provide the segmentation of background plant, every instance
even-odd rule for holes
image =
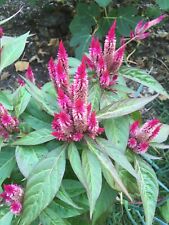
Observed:
[[[1,180],[5,183],[19,183],[25,187],[25,182],[27,181],[25,204],[24,208],[25,212],[21,217],[21,224],[25,223],[38,224],[39,220],[43,224],[57,223],[62,224],[89,224],[89,207],[85,189],[78,181],[73,171],[76,171],[77,178],[82,176],[78,171],[87,171],[85,165],[91,168],[91,180],[89,175],[88,185],[92,190],[89,197],[90,207],[95,201],[94,190],[96,185],[92,163],[95,160],[94,153],[102,162],[106,171],[107,167],[103,155],[98,155],[101,150],[89,139],[87,139],[89,149],[84,149],[87,145],[73,144],[66,146],[61,146],[60,142],[53,139],[51,125],[53,118],[53,114],[59,112],[56,100],[57,96],[53,87],[50,82],[46,84],[40,89],[35,86],[28,78],[23,86],[18,88],[14,94],[10,93],[2,92],[6,99],[6,106],[13,110],[12,114],[15,114],[20,121],[20,132],[18,136],[13,136],[8,144],[3,142],[1,155],[2,161],[2,167],[6,172]],[[132,87],[127,87],[124,81],[124,76],[135,81],[139,82],[152,88],[157,92],[169,97],[161,85],[151,76],[144,71],[134,68],[122,67],[119,76],[119,83],[115,87],[118,93],[112,93],[107,90],[102,90],[98,84],[96,79],[90,79],[89,94],[89,99],[97,113],[97,117],[101,120],[107,132],[101,139],[98,139],[99,146],[112,158],[109,165],[115,165],[114,173],[118,172],[118,176],[123,180],[124,185],[127,189],[128,193],[133,197],[139,200],[139,195],[135,178],[130,175],[126,170],[121,168],[118,158],[119,154],[133,166],[133,154],[128,150],[126,155],[120,153],[119,149],[124,151],[127,143],[129,127],[129,124],[133,118],[142,119],[139,112],[133,113],[129,116],[123,116],[123,113],[129,113],[127,106],[140,107],[154,98],[129,99],[127,95],[134,94]],[[104,171],[104,176],[101,194],[96,204],[93,216],[93,224],[102,224],[112,205],[117,210],[124,207],[125,213],[124,218],[129,221],[129,225],[133,221],[145,223],[142,217],[144,211],[139,205],[135,208],[133,203],[127,200],[117,186]],[[60,188],[51,204],[47,208],[46,205],[57,190],[49,187],[59,188],[60,180],[63,175],[65,160],[64,148],[67,154],[71,167],[66,159],[66,171]],[[80,60],[73,58],[69,58],[70,72],[70,80],[80,64]],[[163,141],[167,138],[168,132],[168,126],[163,125],[162,135],[158,137],[156,146],[160,146]],[[12,215],[3,207],[1,211],[3,216],[1,222],[8,220],[11,224]],[[77,164],[79,157],[72,158],[79,155],[82,161],[82,170],[75,167]],[[152,217],[154,205],[146,213],[150,214],[148,219],[150,224]],[[146,160],[158,170],[150,155]],[[164,203],[160,199],[160,204],[163,204],[163,210],[166,210],[167,204],[167,199],[163,199]],[[139,157],[138,161],[143,164],[147,171],[147,165],[143,159]],[[151,196],[150,200],[145,203],[149,204],[156,196],[155,191]],[[145,183],[151,190],[152,188],[149,177]],[[13,219],[12,223],[16,224],[20,222],[20,217]],[[29,222],[38,215],[41,212],[40,216],[33,222]],[[150,166],[148,166],[148,170],[156,177]],[[111,147],[105,139],[106,137],[111,141]],[[96,159],[95,163],[98,169],[99,165]],[[130,180],[135,184],[131,187]],[[89,77],[92,78],[92,74],[89,71]],[[150,152],[155,156],[153,149]],[[81,155],[83,150],[88,150]],[[102,148],[104,142],[106,148]],[[113,155],[111,152],[113,143]],[[103,199],[106,201],[103,206]],[[114,188],[110,188],[107,183]],[[43,204],[38,204],[40,200]],[[113,215],[117,216],[117,211]],[[119,114],[123,117],[118,118]],[[51,180],[46,179],[50,176]],[[157,185],[154,189],[157,191]],[[166,192],[166,186],[163,187]],[[38,192],[38,196],[34,195]],[[108,108],[103,108],[108,105]],[[123,138],[123,141],[118,142]],[[163,147],[168,147],[164,144]],[[17,161],[17,166],[14,162]],[[47,185],[51,182],[52,185]],[[112,223],[110,218],[109,223]],[[42,211],[45,206],[46,208]]]

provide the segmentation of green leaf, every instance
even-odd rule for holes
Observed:
[[[46,208],[45,211],[44,209],[40,216],[40,220],[43,225],[68,225],[68,223],[63,220],[58,214],[57,216],[57,213],[50,208]]]
[[[110,0],[95,0],[98,4],[99,6],[104,8],[107,7],[110,2],[113,2]]]
[[[32,171],[28,179],[25,192],[23,206],[23,211],[22,216],[20,221],[20,225],[27,225],[31,224],[32,221],[36,219],[41,212],[48,206],[55,196],[60,187],[63,176],[64,175],[66,159],[65,156],[65,146],[62,146],[56,150],[54,150],[47,154],[45,158],[40,161]]]
[[[117,13],[117,27],[118,33],[119,33],[124,36],[129,36],[131,30],[133,30],[138,22],[143,18],[135,15],[138,15],[138,11],[137,7],[134,6],[134,7],[130,5],[131,6],[120,7],[118,8]]]
[[[110,186],[111,187],[114,189],[115,185],[115,183],[120,187],[121,191],[123,191],[130,200],[132,200],[128,192],[116,170],[112,162],[109,157],[105,154],[104,154],[97,148],[96,147],[90,139],[86,139],[87,143],[88,146],[91,151],[96,155],[102,166],[102,171],[107,182]]]
[[[13,110],[13,107],[10,102],[7,96],[7,94],[3,93],[5,92],[0,91],[0,103],[4,105],[4,107],[8,110]]]
[[[3,141],[4,141],[2,137],[0,137],[0,152],[3,145]]]
[[[58,202],[52,201],[51,204],[46,208],[49,209],[50,209],[56,213],[59,217],[63,219],[64,217],[64,219],[67,218],[75,217],[82,214],[84,211],[85,210],[80,210],[73,208],[75,207],[70,206],[59,200],[56,201]],[[61,225],[60,223],[59,225]]]
[[[145,216],[146,222],[147,225],[152,225],[154,215],[157,202],[158,194],[159,191],[158,182],[156,175],[154,171],[150,166],[149,164],[144,161],[141,157],[136,157],[135,160],[135,167],[138,174],[140,178],[141,179],[137,180],[139,189],[141,195],[141,199],[142,199]]]
[[[101,90],[99,84],[97,83],[93,85],[92,86],[89,92],[89,102],[91,103],[92,107],[92,108],[94,111],[98,111],[100,107],[100,106]]]
[[[45,129],[39,129],[41,130],[34,131],[22,137],[13,143],[13,145],[36,145],[44,143],[54,139],[56,138],[50,133],[53,132],[49,129],[43,128]]]
[[[91,34],[86,32],[86,30],[83,31],[83,28],[80,29],[82,30],[81,33],[77,34],[73,36],[70,42],[70,46],[73,47],[75,47],[75,54],[77,58],[81,59],[81,58],[85,51],[86,53],[88,50],[89,45],[91,40],[91,36],[92,38]]]
[[[102,177],[100,164],[98,160],[94,154],[86,149],[82,151],[82,161],[83,169],[85,176],[87,187],[87,195],[89,200],[90,210],[90,218],[92,217],[93,211],[94,211],[96,202],[100,194],[102,185]]]
[[[101,138],[97,138],[96,141],[98,145],[98,147],[103,153],[108,155],[111,158],[118,164],[125,169],[133,176],[136,178],[138,178],[138,177],[135,170],[134,169],[130,163],[127,158],[120,150],[116,149],[116,148],[113,144],[112,142],[108,141],[105,139]]]
[[[73,198],[74,197],[78,196],[83,193],[85,193],[85,189],[84,188],[80,182],[76,180],[64,179],[62,183],[62,184],[65,189],[68,194],[69,192],[69,196]]]
[[[81,209],[77,204],[73,202],[73,201],[69,195],[64,188],[62,184],[60,188],[60,189],[57,194],[56,197],[58,198],[69,205],[77,209]]]
[[[163,218],[164,218],[167,223],[169,223],[169,212],[168,214],[169,210],[169,200],[167,200],[167,202],[160,207],[160,211]]]
[[[27,179],[32,170],[43,156],[47,154],[48,151],[47,150],[44,146],[40,145],[42,146],[17,146],[15,153],[17,164],[19,168],[21,173],[22,173]]]
[[[169,8],[169,1],[167,0],[156,0],[156,2],[159,6],[160,8],[164,10],[168,10]]]
[[[127,78],[133,80],[142,84],[150,88],[158,93],[163,95],[169,98],[169,96],[168,94],[159,82],[145,71],[137,68],[129,67],[122,67],[120,70],[121,75],[122,75]]]
[[[107,184],[108,183],[104,183],[101,193],[97,201],[97,203],[94,212],[92,221],[92,225],[104,224],[105,218],[106,220],[108,216],[112,209],[113,201],[115,201],[116,193],[116,192],[110,188]]]
[[[21,55],[25,47],[26,41],[29,36],[29,32],[26,33],[20,36],[15,38],[8,42],[3,46],[3,50],[1,53],[0,72],[1,72],[4,68],[8,66],[17,60]]]
[[[108,119],[104,121],[103,122],[105,130],[106,135],[109,140],[113,142],[118,149],[124,153],[125,152],[128,141],[129,133],[129,127],[130,123],[128,115],[123,117],[112,119]]]
[[[40,104],[44,111],[45,111],[49,114],[53,116],[55,112],[59,111],[58,110],[56,103],[56,101],[51,103],[50,101],[51,97],[52,96],[50,96],[46,93],[39,89],[38,87],[28,80],[24,78],[23,78],[25,81],[27,85],[26,84],[26,88],[33,98]]]
[[[12,220],[13,216],[14,215],[10,212],[7,213],[3,216],[0,218],[0,225],[11,225]]]
[[[50,129],[51,127],[51,123],[47,123],[37,118],[26,113],[24,113],[24,115],[22,117],[25,123],[27,124],[32,128],[36,130],[37,130],[41,129],[45,127],[45,128]]]
[[[84,175],[81,161],[80,156],[75,144],[72,142],[73,143],[69,144],[68,149],[68,157],[72,168],[74,172],[78,178],[81,183],[82,183],[84,187],[86,187],[86,183]]]
[[[84,53],[88,51],[89,44],[91,39],[91,34],[90,34],[92,30],[92,26],[96,25],[95,17],[98,17],[100,14],[100,9],[98,5],[95,3],[93,2],[89,4],[85,3],[81,3],[77,4],[77,8],[76,9],[77,13],[73,20],[72,21],[69,27],[72,34],[72,37],[70,41],[70,46],[75,47],[75,53],[77,58],[81,58]],[[87,24],[86,22],[87,20]]]
[[[10,177],[10,175],[16,164],[15,161],[14,151],[12,150],[15,150],[11,148],[7,148],[5,147],[1,149],[0,156],[0,186],[6,178]]]
[[[99,111],[97,114],[97,119],[100,120],[105,119],[118,117],[129,114],[140,109],[150,102],[154,100],[157,96],[157,95],[149,97],[135,98],[122,100],[118,102],[113,103]]]
[[[77,68],[81,63],[82,62],[78,59],[73,57],[68,57],[68,63],[70,67],[74,68],[78,69]]]
[[[121,96],[120,98],[118,95],[108,91],[104,91],[101,96],[100,103],[100,109],[103,109],[109,105],[113,103],[121,100]]]
[[[30,100],[31,96],[27,91],[25,88],[26,87],[20,87],[14,92],[13,96],[13,100],[15,112],[16,116],[19,117],[25,110]]]
[[[53,119],[53,117],[52,117],[44,111],[43,111],[42,107],[38,104],[37,105],[37,101],[34,99],[32,97],[27,107],[25,112],[42,121],[47,123],[51,123]]]

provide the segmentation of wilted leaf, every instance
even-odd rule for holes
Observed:
[[[25,61],[18,61],[15,63],[15,67],[16,71],[23,71],[27,70],[28,66],[29,66],[29,62]]]

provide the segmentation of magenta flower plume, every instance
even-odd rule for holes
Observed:
[[[83,58],[81,65],[78,67],[72,85],[69,81],[68,66],[68,56],[62,42],[60,42],[58,52],[58,58],[56,64],[53,59],[50,59],[48,66],[50,76],[56,90],[58,99],[58,104],[60,108],[60,113],[55,114],[54,119],[52,123],[52,129],[55,130],[51,133],[59,140],[66,141],[80,141],[86,133],[87,134],[94,139],[95,137],[103,132],[103,128],[99,128],[99,125],[94,112],[92,112],[91,105],[87,103],[88,93],[88,82],[85,63]]]
[[[131,38],[138,40],[142,40],[149,36],[150,36],[150,32],[147,32],[148,29],[155,25],[156,25],[162,21],[166,16],[167,15],[162,15],[157,18],[148,22],[145,22],[145,23],[142,21],[138,22],[138,23],[135,28],[134,33],[133,30],[130,34]]]
[[[28,68],[26,72],[26,76],[25,74],[26,78],[26,80],[27,78],[30,82],[35,83],[35,79],[34,74],[30,66],[28,66]]]
[[[108,88],[108,89],[113,85],[117,83],[118,75],[118,71],[122,64],[126,45],[125,44],[123,40],[122,45],[119,49],[116,50],[116,36],[115,32],[116,26],[116,19],[108,32],[104,44],[104,48],[103,52],[102,49],[98,39],[94,38],[95,37],[92,38],[89,50],[89,57],[85,56],[85,62],[88,66],[90,69],[95,71],[98,78],[99,78],[100,84],[102,88]]]
[[[29,65],[25,74],[26,79],[28,80],[34,84],[35,84],[35,79],[34,74],[31,67],[29,66],[31,65]],[[19,78],[18,77],[17,81],[20,87],[21,86],[25,86],[25,81],[23,79]]]
[[[19,130],[18,125],[19,127],[19,122],[16,117],[11,116],[9,113],[1,103],[0,104],[0,137],[1,137],[6,140],[7,139],[8,139],[10,134],[16,132],[20,131]]]
[[[1,26],[0,28],[0,38],[2,38],[4,34],[3,28]]]
[[[0,201],[9,206],[10,206],[10,210],[13,214],[17,214],[16,215],[21,213],[22,207],[22,203],[24,192],[22,187],[16,184],[7,184],[9,185],[4,185],[4,192],[3,192],[0,194],[0,198],[3,200]]]
[[[148,121],[140,127],[139,128],[139,123],[140,122],[136,121],[130,126],[130,136],[128,142],[128,147],[132,149],[135,152],[139,154],[145,153],[148,149],[149,147],[149,143],[156,137],[159,132],[162,125],[158,119],[153,119]]]

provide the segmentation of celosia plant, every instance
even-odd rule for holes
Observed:
[[[0,180],[4,187],[4,191],[1,195],[2,209],[4,215],[11,221],[11,214],[7,213],[5,205],[9,205],[12,213],[18,215],[13,222],[19,225],[42,224],[53,224],[53,220],[60,224],[85,224],[92,225],[105,224],[104,220],[112,205],[118,202],[132,205],[138,202],[139,197],[143,205],[146,224],[152,225],[159,191],[158,182],[155,172],[149,163],[155,164],[152,160],[155,156],[154,148],[166,140],[168,135],[164,134],[169,127],[168,125],[160,123],[158,119],[149,120],[142,125],[137,121],[133,121],[137,112],[157,97],[157,95],[146,97],[133,98],[135,91],[126,85],[125,79],[129,78],[142,84],[167,97],[169,96],[162,86],[150,75],[140,69],[122,66],[126,44],[134,40],[140,40],[147,36],[147,29],[161,21],[165,17],[163,16],[144,24],[140,22],[137,26],[129,41],[123,39],[120,47],[116,50],[116,36],[115,32],[116,20],[107,34],[103,50],[97,38],[93,37],[91,43],[88,56],[84,56],[82,61],[69,57],[61,40],[56,60],[51,58],[48,65],[49,75],[52,81],[45,84],[39,89],[36,85],[33,72],[29,67],[25,77],[18,88],[14,93],[2,92],[0,96],[0,101],[6,106],[0,105],[1,144],[0,158],[4,169]],[[11,133],[15,133],[5,142]],[[24,186],[24,193],[20,185]],[[7,183],[16,183],[16,179],[18,185]],[[142,118],[137,118],[140,122]],[[92,69],[92,76],[88,79],[91,74]]]
[[[16,184],[7,184],[9,185],[4,185],[4,193],[3,191],[0,195],[1,200],[2,199],[1,203],[3,203],[10,206],[10,211],[14,214],[20,214],[22,209],[22,201],[24,192],[22,188]]]
[[[87,64],[96,74],[98,76],[101,87],[105,88],[109,88],[113,85],[116,84],[118,76],[118,71],[123,61],[125,49],[125,44],[123,40],[122,42],[122,46],[118,49],[116,51],[116,36],[115,32],[116,24],[116,20],[115,20],[106,37],[104,44],[104,48],[103,52],[102,49],[98,39],[93,37],[91,43],[89,51],[90,57],[85,56],[85,60]]]
[[[146,152],[148,150],[150,143],[158,134],[162,125],[157,119],[152,119],[154,120],[147,121],[140,129],[139,126],[139,121],[136,121],[131,125],[130,130],[130,137],[128,141],[128,145],[134,152],[142,154]]]
[[[50,76],[53,82],[57,92],[58,98],[58,102],[61,112],[54,115],[54,119],[52,123],[52,127],[54,131],[52,134],[59,140],[66,141],[79,141],[83,138],[84,134],[87,134],[94,139],[97,135],[102,133],[104,129],[99,127],[95,112],[92,112],[92,107],[90,103],[89,105],[87,100],[88,96],[88,82],[86,70],[85,65],[83,60],[81,64],[78,68],[75,76],[73,84],[70,84],[69,80],[68,67],[68,57],[65,49],[62,43],[60,41],[57,64],[54,63],[53,59],[50,60],[49,65],[49,70]]]
[[[18,128],[19,123],[18,119],[16,117],[12,117],[2,104],[0,102],[0,137],[1,137],[6,140],[9,138],[10,134],[15,133],[13,132],[18,132],[19,130],[19,126]]]

